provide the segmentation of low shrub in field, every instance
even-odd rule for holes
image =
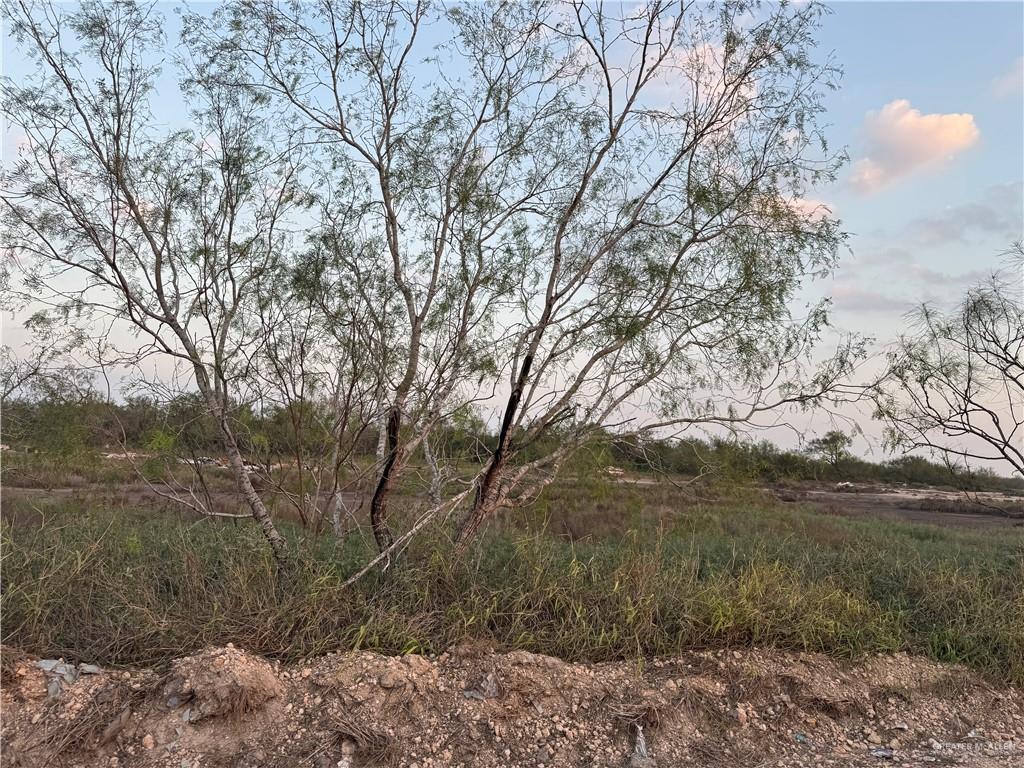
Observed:
[[[675,526],[657,531],[572,541],[543,531],[500,530],[487,537],[465,562],[451,560],[441,531],[422,540],[385,574],[371,574],[348,590],[339,585],[371,555],[371,544],[356,535],[339,544],[326,538],[300,541],[298,530],[289,530],[299,555],[293,574],[281,580],[257,531],[245,522],[185,521],[135,510],[101,510],[68,503],[31,522],[3,524],[3,642],[45,655],[62,655],[110,664],[151,663],[210,645],[232,643],[266,655],[289,658],[364,647],[385,652],[437,651],[468,637],[575,660],[595,660],[669,654],[689,647],[761,644],[844,655],[901,649],[966,663],[1000,678],[1024,682],[1024,536],[1010,529],[979,532],[833,518],[793,509],[696,508]]]

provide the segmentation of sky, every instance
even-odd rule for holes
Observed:
[[[907,324],[907,312],[922,302],[952,306],[969,286],[1008,266],[1003,252],[1024,234],[1024,2],[832,2],[820,34],[820,54],[832,53],[844,71],[840,89],[825,97],[832,146],[845,146],[851,159],[837,181],[815,193],[839,217],[849,238],[834,275],[808,290],[808,296],[831,296],[835,327],[874,337],[873,352],[880,353]],[[876,460],[882,458],[881,426],[862,408],[855,416],[864,433],[856,438],[855,450]],[[818,433],[827,428],[820,415],[807,426]],[[1024,290],[1024,275],[1010,276]],[[772,437],[786,445],[787,435]]]
[[[951,304],[966,286],[1006,264],[999,254],[1022,235],[1022,180],[1024,176],[1024,96],[1022,90],[1024,42],[1024,3],[834,3],[820,35],[821,49],[832,51],[845,72],[840,90],[827,96],[827,112],[833,144],[847,146],[851,160],[837,183],[818,191],[820,199],[831,207],[850,234],[849,249],[825,291],[833,297],[836,323],[885,340],[900,326],[907,308],[922,300]]]
[[[851,159],[836,182],[814,191],[814,199],[829,206],[850,235],[838,268],[831,277],[807,288],[806,298],[831,295],[837,327],[877,338],[877,351],[905,325],[906,312],[922,300],[950,306],[969,285],[1006,265],[1001,253],[1024,236],[1022,201],[1024,165],[1024,2],[840,2],[831,4],[819,35],[819,56],[831,54],[844,71],[840,89],[826,95],[828,134],[832,148],[846,147]],[[160,98],[168,116],[187,114],[170,72]],[[5,36],[2,72],[16,78],[22,65]],[[867,435],[859,439],[858,452],[877,451],[878,426],[865,424]],[[4,343],[16,343],[22,335],[17,318],[6,316],[3,329]],[[176,37],[175,2],[158,6],[168,17],[168,38]],[[3,148],[5,162],[12,157],[19,137],[5,130]],[[791,439],[781,434],[773,436],[785,445]],[[820,421],[807,429],[824,431]]]

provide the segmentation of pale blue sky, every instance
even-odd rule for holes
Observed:
[[[833,142],[848,146],[852,161],[838,184],[821,190],[820,199],[832,205],[851,234],[852,255],[847,255],[831,284],[838,321],[849,328],[887,338],[900,324],[902,303],[921,300],[952,301],[971,278],[1001,265],[998,254],[1022,234],[1021,184],[1024,171],[1021,57],[1024,52],[1024,3],[834,3],[820,35],[822,50],[832,50],[845,71],[841,90],[828,96],[828,114]],[[919,146],[933,145],[915,167],[896,159],[893,179],[875,189],[858,189],[853,181],[862,163],[890,139],[897,150],[900,131],[909,138],[920,132]],[[900,99],[910,103],[889,109],[891,120],[868,121],[868,112],[879,112]],[[944,129],[953,136],[944,144],[931,129]],[[976,135],[972,140],[956,131],[972,124]]]
[[[1021,85],[1024,50],[1024,2],[840,2],[831,4],[820,34],[820,55],[831,53],[845,72],[840,90],[827,95],[829,134],[833,147],[847,146],[852,160],[837,183],[818,190],[814,198],[830,205],[852,236],[836,277],[810,291],[834,295],[836,320],[846,329],[889,337],[907,306],[918,300],[953,300],[965,283],[1000,264],[999,253],[1022,234],[1021,184],[1024,177],[1024,98]],[[172,66],[164,74],[156,117],[178,125],[188,114],[178,92]],[[5,36],[3,72],[16,78],[21,64]],[[168,38],[177,38],[177,2],[157,5],[167,19]],[[11,158],[18,136],[5,131],[4,158]],[[192,4],[193,9],[215,8],[213,4]],[[881,177],[878,183],[865,184],[864,177]]]

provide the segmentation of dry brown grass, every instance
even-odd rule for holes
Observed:
[[[349,741],[355,744],[355,754],[365,763],[373,765],[394,765],[397,760],[397,749],[392,738],[383,730],[362,724],[348,716],[343,714],[332,717],[331,724],[336,740],[342,743]]]
[[[99,692],[92,696],[83,696],[83,706],[69,718],[44,718],[36,745],[51,755],[59,755],[69,750],[100,744],[110,743],[127,724],[133,712],[145,705],[146,700],[158,684],[158,676],[152,675],[149,679],[132,681],[137,687],[120,680],[108,678]]]

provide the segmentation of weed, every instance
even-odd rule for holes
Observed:
[[[3,528],[3,642],[37,653],[115,664],[147,663],[227,642],[283,660],[360,647],[385,652],[438,652],[467,638],[581,661],[664,655],[695,647],[766,645],[850,657],[868,652],[903,650],[963,663],[1000,678],[1024,683],[1024,540],[1017,530],[940,530],[921,525],[837,518],[790,506],[697,505],[657,527],[639,519],[619,521],[627,529],[575,538],[527,522],[539,509],[522,511],[523,520],[491,531],[468,559],[453,561],[445,531],[437,528],[406,552],[402,562],[347,589],[339,587],[370,555],[369,543],[355,535],[339,542],[326,537],[303,539],[299,527],[282,526],[301,554],[293,575],[282,582],[256,529],[244,523],[185,519],[137,508],[96,507],[64,499],[31,516],[5,503]]]

